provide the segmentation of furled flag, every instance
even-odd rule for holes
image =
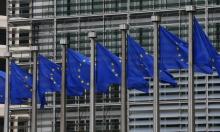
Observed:
[[[198,22],[196,18],[194,16],[193,36],[194,34],[194,47],[196,56],[196,60],[198,60],[197,64],[198,63],[201,63],[207,67],[211,67],[209,68],[215,67],[220,77],[220,56],[215,48],[214,48],[209,39],[203,30],[201,26]]]
[[[168,69],[187,69],[188,67],[188,44],[184,41],[179,38],[164,28],[160,26],[159,31],[160,29],[160,60],[161,64],[164,64],[164,67]],[[200,55],[197,51],[194,51],[195,61],[195,65],[194,67],[197,72],[205,73],[209,74],[212,73],[212,70],[210,66],[205,63],[205,61],[201,61],[198,59],[202,59]],[[201,49],[200,53],[206,52],[204,48],[199,48]],[[207,59],[205,58],[204,58],[205,60]],[[195,47],[194,48],[195,50]]]
[[[135,41],[132,37],[128,36],[128,55],[133,61],[134,64],[135,62],[138,67],[139,65],[139,69],[143,72],[145,77],[153,77],[153,56],[149,55],[140,45],[140,44]],[[164,64],[160,64],[160,71],[159,75],[160,79],[161,82],[170,83],[170,84],[175,86],[176,84],[176,82],[173,76],[167,71],[163,65]],[[128,59],[130,60],[129,57]]]
[[[0,72],[0,104],[4,104],[5,102],[5,72],[1,71]]]
[[[97,43],[96,46],[97,51],[95,52],[97,53],[96,56],[97,63],[96,64],[96,84],[96,92],[104,93],[108,92],[108,87],[113,84],[120,84],[121,80],[121,65],[119,57],[118,57],[109,51],[104,47],[101,44]]]
[[[49,60],[45,57],[41,55],[39,55],[38,58],[39,65],[38,70],[39,68],[38,74],[39,78],[38,85],[38,92],[40,99],[41,105],[43,105],[47,102],[45,102],[45,97],[44,97],[46,92],[60,92],[61,90],[61,66]]]
[[[79,96],[83,94],[85,89],[87,89],[88,91],[90,84],[90,62],[89,58],[86,57],[79,53],[72,50],[73,49],[68,49],[67,56],[68,56],[67,59],[67,94],[70,96]]]
[[[11,103],[14,104],[20,104],[24,103],[29,99],[32,97],[32,75],[30,74],[19,66],[13,62],[11,62],[11,71],[10,78],[11,98]]]

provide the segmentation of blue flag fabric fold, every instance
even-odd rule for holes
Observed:
[[[49,60],[45,57],[41,55],[38,56],[39,66],[39,91],[43,92],[41,93],[50,92],[60,92],[61,90],[61,66]]]
[[[45,103],[46,105],[45,94],[47,92],[60,92],[61,90],[61,66],[51,61],[45,57],[41,55],[39,55],[38,58],[38,63],[39,61],[38,67],[39,71],[38,72],[39,79],[38,84],[38,92],[41,104],[42,107]]]
[[[73,49],[68,49],[67,54],[67,94],[70,96],[79,96],[83,95],[84,91],[89,89],[90,85],[90,62],[89,58],[86,57],[79,53],[72,50]]]
[[[218,74],[220,78],[220,55],[218,53],[213,60],[213,65],[218,73]]]
[[[5,102],[5,72],[1,71],[0,72],[0,104],[4,104]]]
[[[145,93],[148,93],[149,91],[149,83],[147,79],[145,79],[144,74],[143,75],[142,71],[139,70],[137,65],[131,61],[133,59],[130,59],[129,61],[128,59],[127,66],[127,85],[128,89],[135,89],[141,91]],[[128,58],[129,59],[129,55]]]
[[[199,23],[195,17],[194,18],[194,27],[193,25],[194,33],[194,43],[196,50],[197,58],[202,60],[202,61],[198,63],[201,63],[207,67],[210,67],[208,68],[213,69],[214,66],[220,77],[220,56],[217,51],[213,46],[211,43],[211,42],[208,37],[203,30],[201,25]],[[203,52],[199,51],[202,50]]]
[[[153,77],[153,56],[149,55],[140,45],[140,44],[135,41],[132,37],[128,36],[128,56],[133,60],[130,60],[134,63],[136,63],[136,66],[139,66],[138,69],[141,70],[144,75],[144,77]],[[160,67],[160,71],[159,75],[160,79],[161,82],[168,83],[175,86],[177,84],[174,78],[166,69],[164,65],[160,63],[159,65]]]
[[[128,50],[127,57],[128,55],[127,68],[127,82],[128,88],[132,89],[133,88],[139,90],[143,92],[148,93],[149,89],[149,83],[147,79],[145,79],[146,76],[152,74],[150,68],[149,70],[147,66],[146,68],[142,59],[142,57],[144,57],[146,56],[141,53],[140,52],[139,54],[140,50],[134,43],[134,40],[130,37],[128,35]]]
[[[188,44],[184,41],[179,38],[170,32],[166,29],[160,26],[159,28],[160,32],[160,62],[168,69],[187,69],[188,67]],[[195,63],[194,68],[196,72],[207,73],[205,74],[210,74],[212,73],[212,69],[206,61],[199,61],[199,59],[202,59],[201,54],[199,54],[198,49],[196,51],[195,49],[199,47],[194,47],[194,53],[195,59],[194,57]],[[200,47],[200,52],[206,56],[205,58],[207,58],[206,50],[204,47]],[[206,60],[208,59],[203,59]]]
[[[96,92],[100,93],[104,93],[108,92],[108,87],[113,84],[120,84],[121,82],[121,65],[119,57],[118,57],[109,51],[104,47],[101,44],[97,43],[96,46],[97,51],[96,58],[97,61],[96,66],[96,86]]]
[[[112,84],[121,84],[121,62],[120,58],[110,52],[105,48],[99,44],[97,44],[97,83],[96,81],[97,87],[96,92],[106,92],[108,87]],[[140,69],[139,71],[139,68],[129,55],[128,54],[128,58],[130,58],[127,62],[127,88],[130,89],[135,89],[147,93],[148,91],[149,86],[148,82],[149,81],[144,78],[144,75]]]
[[[11,104],[20,104],[24,103],[29,99],[32,97],[32,75],[30,74],[19,66],[13,62],[11,62],[11,73],[10,78],[11,98]]]
[[[194,16],[193,27],[193,32],[194,40],[193,38],[194,48],[194,58],[196,66],[202,71],[204,71],[204,73],[211,74],[213,73],[212,66],[212,62],[211,58],[212,58],[211,54],[213,54],[212,51],[209,51],[210,49],[211,44],[208,38],[204,32],[203,32],[202,28],[199,24],[195,17]]]
[[[170,32],[166,29],[160,26],[159,29],[160,33],[160,39],[159,44],[160,42],[160,60],[161,64],[162,64],[168,69],[187,69],[188,67],[188,44],[184,41],[180,39],[176,36]]]

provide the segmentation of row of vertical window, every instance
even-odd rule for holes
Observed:
[[[161,130],[164,131],[186,131],[187,129],[188,118],[187,120],[188,112],[188,108],[187,103],[183,103],[179,102],[180,103],[171,103],[161,104],[160,110],[161,109],[160,115],[161,113]],[[209,131],[219,130],[219,121],[220,119],[219,114],[219,110],[220,106],[219,102],[212,102],[209,100],[207,104],[206,104],[205,100],[204,102],[196,103],[196,130],[199,131],[204,131],[204,129],[207,125]],[[135,105],[130,106],[129,114],[130,113],[129,119],[130,129],[133,131],[140,131],[141,129],[151,131],[153,128],[153,117],[152,104],[145,104],[139,105],[135,104]]]
[[[128,0],[130,1],[124,0],[102,0],[104,1],[96,0],[77,0],[73,1],[69,0],[56,0],[56,15],[59,16],[66,16],[80,14],[96,14],[103,13],[124,12],[129,10],[132,11],[150,10],[155,9],[160,9],[179,8],[183,8],[187,5],[192,4],[191,0],[186,0],[182,1],[176,0]],[[9,1],[9,11],[10,17],[26,17],[26,18],[30,17],[30,7],[33,6],[32,8],[33,13],[33,17],[46,17],[51,16],[51,18],[54,14],[54,0],[34,0],[32,4],[27,1],[21,1],[11,0],[13,1]],[[193,3],[199,6],[205,6],[206,4],[205,0],[195,0]],[[209,6],[215,6],[220,4],[219,0],[209,0],[208,3]]]

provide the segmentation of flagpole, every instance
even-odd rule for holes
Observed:
[[[208,80],[209,79],[208,75],[205,76],[206,84],[205,86],[206,90],[206,130],[204,131],[208,131],[209,127],[209,120],[208,117],[209,119],[208,113],[209,115],[209,107],[208,109],[209,102],[208,98],[209,94],[208,91],[209,87]],[[206,0],[205,3],[206,7],[205,5],[205,32],[208,36],[208,23],[209,19],[208,21],[209,17],[209,13],[208,4],[208,0]]]
[[[33,50],[33,75],[32,90],[32,110],[31,125],[31,132],[37,132],[37,59],[38,47],[36,46],[32,46],[31,49],[32,52]]]
[[[91,42],[90,43],[91,48],[90,51],[91,66],[90,67],[90,116],[89,129],[90,127],[89,131],[92,132],[96,132],[96,119],[95,112],[96,110],[95,105],[95,57],[96,39],[95,41],[96,37],[97,37],[95,32],[89,32],[88,37],[89,37]]]
[[[10,74],[9,60],[11,56],[10,52],[8,52],[8,46],[6,49],[7,51],[3,54],[5,55],[0,55],[5,58],[6,58],[6,69],[5,84],[5,97],[4,112],[4,132],[9,132],[9,121],[10,123],[9,116],[9,111],[10,95],[10,85],[9,81],[10,77],[9,72]]]
[[[189,25],[188,29],[189,33],[188,35],[189,51],[189,55],[188,62],[189,60],[188,75],[188,93],[188,131],[191,132],[195,132],[195,105],[194,88],[194,72],[193,65],[194,67],[193,50],[193,12],[196,10],[194,5],[193,7],[192,5],[186,7],[186,11],[188,12]]]
[[[5,87],[5,97],[4,112],[4,132],[9,132],[9,110],[10,94],[10,87],[9,80],[10,78],[9,71],[10,73],[9,69],[10,71],[9,65],[10,65],[9,63],[11,62],[9,62],[11,54],[9,52],[9,41],[8,39],[9,35],[8,30],[9,32],[8,21],[8,12],[9,14],[8,7],[8,1],[6,1],[6,15],[7,19],[6,30],[6,54],[4,56],[6,59],[6,63],[5,68],[6,66]]]
[[[127,131],[128,127],[127,125],[128,120],[127,113],[127,85],[126,72],[126,68],[127,52],[127,31],[129,28],[127,24],[122,24],[120,25],[121,35],[121,46],[122,50],[121,48],[122,60],[121,58],[122,62],[122,67],[121,84],[121,132],[127,132],[128,130]]]
[[[67,43],[65,38],[61,38],[60,43],[62,46],[62,80],[61,84],[62,82],[61,91],[61,105],[60,120],[60,132],[66,132],[66,99],[65,101],[66,97],[66,50],[67,46],[66,48]]]
[[[159,89],[159,68],[158,63],[159,57],[158,53],[159,49],[159,42],[158,35],[159,37],[158,29],[159,23],[161,20],[160,16],[157,16],[155,15],[151,17],[151,21],[153,22],[153,30],[154,28],[153,37],[153,48],[154,62],[154,66],[153,83],[153,131],[156,132],[160,132],[160,109],[159,98],[160,94]]]

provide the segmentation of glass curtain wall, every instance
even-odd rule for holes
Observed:
[[[10,26],[9,39],[12,47],[33,44],[39,45],[40,49],[40,53],[59,63],[61,59],[61,55],[60,38],[67,37],[68,47],[80,52],[89,57],[90,51],[88,32],[92,30],[97,32],[97,41],[101,43],[113,53],[120,56],[120,36],[119,25],[126,22],[130,27],[129,34],[135,38],[149,53],[153,54],[153,29],[151,19],[153,13],[161,15],[161,25],[165,27],[178,36],[187,41],[188,31],[188,14],[184,11],[186,5],[194,4],[198,7],[195,15],[203,26],[204,30],[208,27],[207,33],[216,48],[220,51],[220,2],[217,0],[73,0],[33,0],[28,2],[25,0],[9,0],[9,9]],[[160,84],[161,114],[161,131],[187,131],[188,122],[187,111],[187,94],[188,84],[187,71],[181,70],[182,71],[171,70],[178,83],[178,87],[172,87],[165,84]],[[218,131],[220,126],[219,122],[220,112],[219,114],[220,104],[219,92],[220,80],[216,72],[212,75],[196,74],[195,76],[196,98],[196,131]],[[149,94],[142,93],[137,91],[129,91],[129,130],[133,132],[152,131],[153,125],[152,108],[152,82]],[[120,98],[118,86],[112,86],[109,90],[109,94],[103,94],[97,95],[97,126],[98,131],[112,131],[116,132],[120,130]],[[67,120],[69,132],[74,131],[88,131],[89,121],[89,93],[85,91],[85,95],[81,97],[68,97],[67,101],[68,105],[68,114]],[[39,126],[43,131],[54,129],[59,132],[59,94],[56,95],[56,108],[54,105],[54,99],[50,93],[46,98],[49,102],[47,112],[39,110],[39,121],[41,122]],[[31,59],[23,55],[15,60],[27,68],[31,67],[30,63]],[[14,109],[14,114],[18,114],[18,110]]]

